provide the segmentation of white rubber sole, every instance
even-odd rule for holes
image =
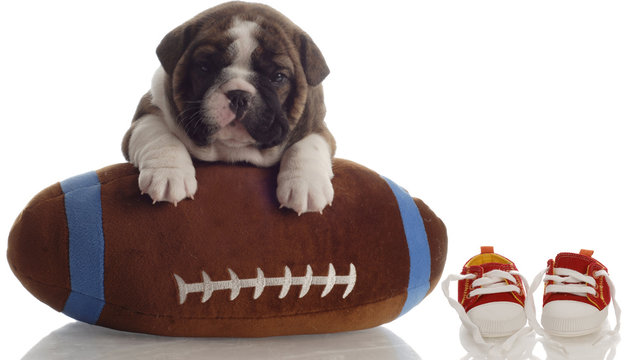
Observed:
[[[541,323],[544,329],[550,334],[562,337],[573,337],[587,335],[598,331],[607,317],[608,313],[608,307],[600,310],[593,306],[582,302],[569,300],[559,300],[550,302],[544,306],[541,318]]]

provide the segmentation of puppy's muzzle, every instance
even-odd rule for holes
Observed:
[[[251,137],[257,141],[260,148],[266,148],[278,145],[284,140],[289,130],[286,117],[279,103],[275,101],[276,95],[273,89],[263,88],[259,89],[260,96],[256,96],[248,91],[237,89],[226,91],[224,94],[229,102],[229,108],[235,115],[234,120],[228,123],[234,126],[239,123],[248,133]]]
[[[241,120],[244,114],[250,107],[253,99],[253,95],[246,91],[240,90],[232,90],[225,93],[229,101],[229,107],[235,114],[235,120],[237,121]]]

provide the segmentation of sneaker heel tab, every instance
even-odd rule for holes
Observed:
[[[494,253],[494,247],[492,246],[482,246],[480,247],[481,251],[481,255],[482,254]]]
[[[592,257],[592,256],[594,252],[593,250],[581,249],[579,253],[581,254],[579,255],[589,256],[587,257]]]

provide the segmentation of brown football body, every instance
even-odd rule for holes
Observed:
[[[198,187],[195,199],[180,202],[177,207],[167,203],[152,204],[150,197],[138,193],[138,170],[128,164],[118,164],[55,184],[39,193],[26,207],[16,221],[9,236],[8,259],[14,273],[31,293],[46,304],[79,320],[120,330],[172,336],[231,336],[250,337],[347,331],[378,326],[402,315],[422,300],[434,287],[440,278],[446,257],[447,237],[444,224],[422,201],[411,197],[396,185],[372,171],[350,161],[334,159],[334,202],[321,213],[309,213],[299,216],[290,209],[280,209],[275,194],[278,169],[213,163],[196,164]]]

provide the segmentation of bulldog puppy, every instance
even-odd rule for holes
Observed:
[[[236,2],[231,2],[207,10],[168,33],[156,50],[161,65],[153,77],[151,89],[141,100],[131,125],[123,140],[122,149],[126,159],[140,169],[139,184],[141,192],[147,194],[156,202],[165,201],[175,204],[186,198],[193,198],[198,186],[191,157],[204,161],[245,162],[264,167],[280,164],[277,188],[277,197],[282,207],[294,209],[299,215],[306,212],[321,212],[333,199],[331,159],[335,150],[335,142],[324,121],[325,109],[321,83],[330,72],[321,52],[306,33],[280,13],[265,5]]]

